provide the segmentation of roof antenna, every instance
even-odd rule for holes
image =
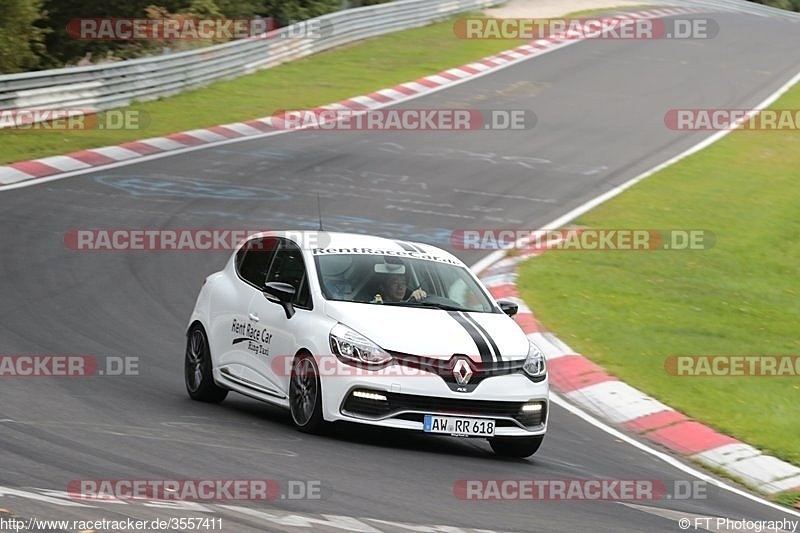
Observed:
[[[319,192],[317,192],[317,205],[318,209],[319,225],[319,231],[324,231],[322,221],[320,198]]]

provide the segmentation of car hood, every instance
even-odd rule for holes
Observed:
[[[524,359],[528,352],[528,341],[526,336],[515,322],[503,313],[454,312],[436,309],[377,305],[360,303],[327,301],[325,309],[327,315],[367,337],[385,350],[423,356],[449,359],[454,353],[469,355],[477,362],[481,361],[481,351],[488,355],[491,361],[507,361]],[[496,351],[500,354],[499,358],[494,355]]]

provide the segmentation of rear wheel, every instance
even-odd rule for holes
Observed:
[[[322,396],[321,383],[318,368],[312,355],[303,353],[296,356],[292,367],[289,391],[289,397],[290,409],[294,425],[301,431],[308,433],[320,433],[325,425],[322,413]]]
[[[213,378],[213,370],[208,339],[202,326],[196,325],[191,328],[187,337],[187,343],[185,357],[185,382],[188,394],[193,400],[211,403],[218,403],[224,400],[228,393],[228,390],[215,385]]]
[[[507,438],[493,438],[489,439],[490,445],[496,455],[504,457],[526,458],[536,453],[543,442],[544,434],[539,436],[529,437]]]

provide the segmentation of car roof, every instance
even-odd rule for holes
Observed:
[[[432,245],[423,243],[370,235],[352,233],[300,230],[281,230],[258,233],[249,237],[266,236],[284,237],[297,243],[302,248],[308,250],[329,250],[333,252],[343,253],[347,250],[367,248],[376,251],[406,252],[411,257],[420,257],[426,255],[435,256],[436,258],[452,260],[463,266],[462,261],[450,253]]]

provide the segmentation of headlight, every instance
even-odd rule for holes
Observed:
[[[529,351],[525,362],[523,365],[523,371],[532,378],[543,378],[546,374],[546,359],[544,354],[540,348],[536,344],[529,340]]]
[[[370,365],[381,365],[387,363],[392,360],[392,356],[368,339],[350,328],[340,323],[333,327],[329,337],[331,348],[334,354],[338,356],[346,362],[357,363],[364,363]]]

